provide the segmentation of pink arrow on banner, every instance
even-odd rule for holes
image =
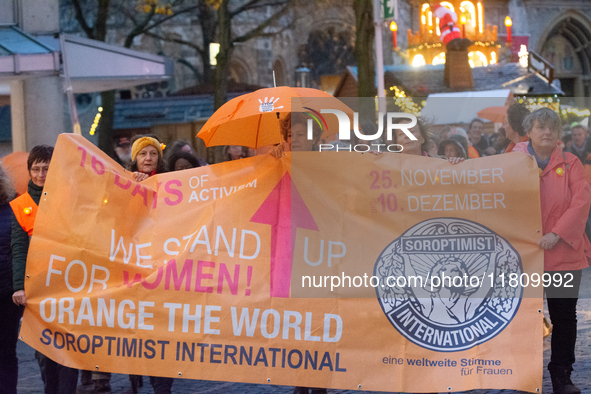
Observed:
[[[271,241],[270,296],[288,298],[290,294],[292,253],[298,228],[318,231],[318,228],[311,214],[293,182],[289,173],[286,173],[261,205],[250,221],[256,223],[272,225]]]

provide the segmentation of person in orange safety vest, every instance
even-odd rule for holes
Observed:
[[[13,276],[13,302],[17,305],[25,305],[27,301],[24,283],[29,241],[34,232],[34,227],[38,204],[42,194],[54,148],[46,145],[38,145],[31,150],[27,163],[30,179],[28,186],[28,192],[13,200],[10,204],[14,215],[12,225],[11,241]],[[37,351],[35,355],[39,364],[46,393],[76,393],[78,377],[78,370],[67,367],[59,364]]]

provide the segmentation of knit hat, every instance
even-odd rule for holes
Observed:
[[[134,142],[132,146],[131,153],[131,160],[134,161],[141,150],[148,146],[154,146],[157,150],[160,157],[162,157],[162,151],[160,143],[154,138],[150,137],[141,137]]]
[[[125,137],[121,137],[116,140],[116,146],[118,147],[122,147],[126,146],[128,147],[130,146],[130,142],[129,138]]]

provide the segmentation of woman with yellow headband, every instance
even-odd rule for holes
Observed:
[[[142,181],[155,174],[166,172],[165,162],[164,162],[162,153],[161,144],[157,137],[152,135],[141,135],[134,137],[131,152],[131,156],[132,162],[130,168],[137,182]]]
[[[166,172],[166,168],[162,153],[161,144],[155,135],[137,135],[132,140],[131,157],[132,161],[130,167],[136,181],[140,182],[156,174]],[[170,394],[173,383],[173,378],[158,377],[150,376],[150,382],[156,394]],[[138,386],[142,386],[142,377],[138,375],[129,375],[133,392],[137,392]]]

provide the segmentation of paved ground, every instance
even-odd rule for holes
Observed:
[[[584,393],[591,394],[591,268],[584,270],[578,306],[578,338],[576,352],[577,361],[574,366],[575,370],[572,379]],[[204,394],[247,393],[260,394],[274,393],[287,394],[293,391],[292,387],[282,386],[247,384],[225,382],[176,379],[173,388],[173,394],[190,394],[195,393]],[[43,393],[43,388],[38,366],[32,348],[19,341],[18,345],[19,371],[18,392],[29,394]],[[113,393],[131,393],[131,387],[127,375],[113,374],[111,384]],[[472,390],[469,394],[516,394],[521,393],[513,390]],[[549,374],[544,367],[543,393],[552,393]],[[544,365],[548,364],[550,353],[550,343],[548,337],[544,342]],[[144,385],[140,390],[140,394],[149,394],[153,392],[147,378],[144,378]],[[329,393],[359,393],[362,391],[340,390],[328,390]],[[80,386],[79,393],[89,392]]]

